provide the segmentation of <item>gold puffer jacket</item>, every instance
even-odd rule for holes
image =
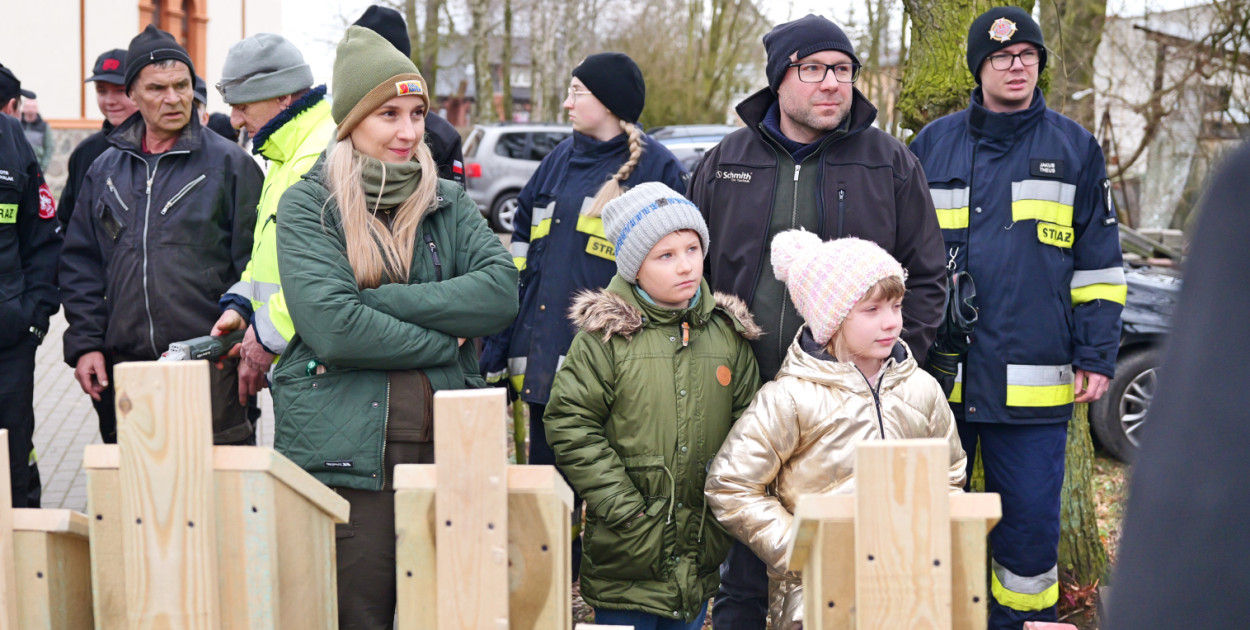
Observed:
[[[882,375],[875,390],[854,364],[837,362],[815,342],[804,326],[791,346],[775,380],[764,385],[738,421],[711,464],[704,490],[712,511],[728,532],[746,544],[767,564],[770,578],[770,610],[774,628],[788,630],[802,619],[801,586],[798,575],[787,572],[784,557],[798,497],[804,494],[853,494],[855,444],[867,440],[923,438],[945,438],[951,445],[949,480],[951,492],[961,492],[965,481],[966,457],[960,443],[954,419],[938,383],[918,366],[905,344],[899,343],[882,368]]]

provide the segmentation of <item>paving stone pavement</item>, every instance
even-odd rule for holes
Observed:
[[[43,489],[42,508],[66,508],[85,512],[87,507],[86,476],[82,466],[84,446],[101,443],[96,415],[90,399],[81,389],[74,378],[73,370],[63,361],[62,338],[67,326],[62,312],[58,312],[52,319],[46,339],[37,352],[34,392],[34,404],[36,420],[34,439]],[[262,411],[260,445],[272,446],[272,403],[267,390],[261,396]]]

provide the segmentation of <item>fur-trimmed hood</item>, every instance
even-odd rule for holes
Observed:
[[[614,334],[629,339],[646,325],[646,316],[634,298],[632,287],[628,296],[614,289],[618,279],[614,278],[613,283],[606,289],[579,292],[575,297],[569,311],[569,318],[579,329],[601,335],[606,343]],[[757,339],[762,333],[762,329],[757,325],[744,301],[733,295],[718,292],[713,293],[714,307],[709,311],[696,305],[695,313],[701,325],[718,310],[730,319],[739,335],[749,340]],[[702,302],[710,291],[705,281],[702,285]]]

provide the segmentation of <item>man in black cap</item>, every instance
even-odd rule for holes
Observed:
[[[192,109],[194,68],[188,53],[169,34],[151,26],[133,39],[127,52],[123,83],[139,111],[107,135],[111,146],[90,166],[77,199],[61,261],[60,282],[68,326],[63,342],[65,357],[85,393],[100,402],[102,436],[106,442],[116,441],[115,419],[112,415],[111,366],[122,361],[155,360],[171,343],[204,335],[221,314],[218,299],[240,276],[250,254],[262,175],[256,163],[238,146],[202,127]],[[223,369],[212,369],[213,427],[215,443],[254,444],[253,427],[237,397],[237,360],[227,360]]]
[[[1003,518],[990,534],[992,553],[990,628],[1019,630],[1026,621],[1054,621],[1059,594],[1058,551],[1067,428],[1075,403],[1092,402],[1102,396],[1114,371],[1120,336],[1120,318],[1127,292],[1117,225],[1103,154],[1096,139],[1076,122],[1048,109],[1036,83],[1048,59],[1041,30],[1029,14],[1018,7],[997,7],[976,18],[968,33],[967,64],[978,85],[966,110],[938,119],[921,130],[910,147],[923,164],[953,271],[970,275],[976,283],[977,321],[949,399],[965,451],[975,453],[979,443],[987,491],[1000,494]]]
[[[764,382],[775,378],[783,357],[803,322],[768,262],[772,238],[781,231],[802,228],[828,239],[852,236],[876,242],[908,269],[903,339],[920,362],[932,342],[944,302],[945,278],[941,236],[920,165],[901,143],[872,125],[878,111],[854,86],[861,68],[853,47],[842,30],[826,18],[810,15],[778,26],[764,37],[769,85],[739,104],[736,110],[746,126],[726,136],[718,146],[709,151],[690,179],[689,198],[702,210],[709,227],[711,243],[705,259],[705,271],[712,289],[744,298],[766,333],[752,344]],[[717,630],[763,629],[768,608],[766,567],[747,546],[736,542],[721,572],[721,588],[711,613]]]
[[[439,177],[453,181],[464,187],[465,177],[463,165],[462,140],[458,131],[443,118],[429,110],[425,118],[425,140],[438,167]],[[368,28],[376,32],[388,41],[407,57],[411,57],[411,43],[406,25],[401,14],[394,9],[379,5],[371,5],[354,24]]]
[[[58,218],[64,227],[69,224],[77,195],[87,171],[93,161],[109,147],[106,137],[109,133],[138,110],[126,93],[123,75],[126,51],[121,49],[113,49],[100,55],[95,62],[92,75],[83,82],[94,82],[98,108],[105,119],[101,130],[87,137],[71,153],[68,163],[68,177],[58,206]]]
[[[36,349],[48,330],[49,318],[57,310],[59,301],[55,283],[56,265],[62,239],[51,192],[43,177],[33,150],[24,136],[21,125],[14,117],[22,97],[33,98],[8,68],[0,64],[0,111],[9,115],[0,115],[0,323],[0,429],[7,429],[13,507],[38,507],[37,468],[28,460],[33,454],[34,413],[33,394]]]

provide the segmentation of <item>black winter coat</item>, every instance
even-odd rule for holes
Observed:
[[[55,282],[56,263],[62,240],[61,232],[54,218],[55,210],[50,190],[45,182],[33,150],[27,141],[18,120],[6,115],[0,115],[0,351],[8,348],[23,340],[37,343],[47,331],[50,316],[57,311],[58,299]]]
[[[158,155],[142,154],[140,146],[146,128],[141,116],[133,116],[107,137],[112,146],[93,162],[79,192],[61,259],[60,283],[69,326],[64,338],[64,358],[71,367],[87,352],[102,351],[135,359],[155,359],[173,342],[208,334],[219,315],[218,299],[240,276],[250,256],[258,202],[263,176],[257,164],[238,146],[199,125],[194,117],[170,151]]]

